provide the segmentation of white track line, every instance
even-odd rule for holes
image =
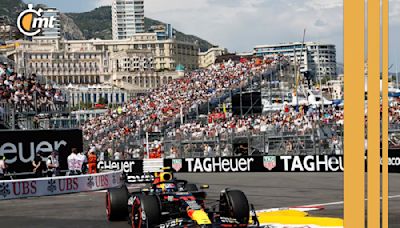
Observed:
[[[323,203],[319,204],[303,205],[299,207],[311,207],[324,206],[337,205],[344,204],[344,201],[337,201],[335,202]],[[395,195],[391,196],[388,196],[388,199],[399,198],[400,198],[400,195]],[[365,199],[366,202],[369,199]],[[382,199],[382,197],[379,198]]]

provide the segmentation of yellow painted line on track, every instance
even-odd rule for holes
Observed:
[[[323,227],[343,227],[343,219],[338,218],[318,217],[310,217],[308,213],[299,211],[291,210],[281,210],[283,211],[263,212],[256,213],[259,220],[260,224],[271,224],[294,225],[305,225],[303,224],[312,225]]]

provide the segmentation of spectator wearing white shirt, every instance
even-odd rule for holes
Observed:
[[[77,150],[76,148],[72,148],[71,153],[68,157],[67,159],[69,172],[69,175],[79,175],[81,170],[79,167],[79,159],[77,154]]]
[[[5,162],[6,158],[3,156],[0,160],[0,180],[4,179],[4,175],[6,172],[7,164]]]

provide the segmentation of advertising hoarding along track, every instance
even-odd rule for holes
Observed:
[[[157,168],[170,167],[172,172],[181,173],[199,173],[230,172],[343,172],[344,168],[344,157],[341,155],[315,155],[293,156],[276,156],[269,155],[265,156],[228,157],[181,158],[173,159],[164,159],[163,162],[157,163],[160,167]],[[115,170],[122,170],[132,182],[149,182],[153,179],[150,175],[157,167],[153,166],[149,167],[145,165],[147,160],[125,160],[123,161],[107,161],[98,163],[98,169]],[[389,172],[394,173],[400,173],[400,154],[396,151],[390,151],[388,160]]]
[[[18,180],[0,181],[0,200],[42,196],[57,195],[72,193],[92,191],[96,191],[120,186],[122,184],[121,179],[122,170],[96,174],[83,175],[46,178],[22,179]]]
[[[60,170],[68,170],[67,158],[70,153],[72,148],[77,148],[78,152],[83,150],[82,137],[82,131],[78,129],[66,129],[64,130],[39,130],[17,131],[0,131],[0,157],[5,156],[9,172],[21,173],[26,172],[32,172],[33,168],[32,163],[36,154],[40,151],[44,153],[44,157],[47,157],[53,150],[57,150],[59,153]]]

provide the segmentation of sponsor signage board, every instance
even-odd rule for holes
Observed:
[[[97,164],[97,169],[100,170],[118,170],[123,172],[126,177],[126,181],[129,183],[151,183],[154,179],[155,178],[153,174],[144,170],[144,160],[111,160],[107,161],[99,161]]]
[[[71,176],[47,178],[26,179],[6,181],[0,181],[0,200],[42,196],[55,195],[80,192],[101,190],[120,186],[121,184],[121,171],[114,172],[109,172],[97,174]]]
[[[198,173],[233,172],[343,172],[344,168],[344,156],[340,155],[314,155],[292,156],[275,156],[270,155],[266,156],[227,157],[182,158],[174,159],[164,159],[163,167],[171,167],[171,172],[182,173]],[[152,174],[153,167],[146,167],[143,160],[130,160],[126,161],[107,161],[98,163],[98,169],[122,170],[129,181],[133,183],[138,182],[151,182],[154,178]],[[392,173],[400,173],[400,152],[394,151],[389,151],[388,171]]]
[[[165,166],[170,166],[174,172],[187,172],[191,173],[204,172],[341,172],[343,169],[343,156],[331,156],[325,155],[317,156],[311,155],[309,156],[261,156],[239,157],[224,157],[202,158],[189,158],[166,160],[164,161]],[[177,163],[181,164],[179,166],[173,165]]]
[[[119,170],[124,171],[122,172],[126,174],[129,173],[143,173],[143,160],[111,160],[107,161],[99,161],[97,164],[97,169],[100,170]]]
[[[83,150],[82,137],[82,131],[78,129],[67,129],[65,130],[40,130],[18,131],[0,131],[0,157],[5,156],[9,172],[14,172],[18,173],[27,172],[32,172],[33,170],[32,162],[39,151],[43,152],[45,157],[49,156],[53,150],[57,150],[59,153],[60,170],[68,170],[67,158],[70,153],[72,148],[77,148],[78,152]]]
[[[343,172],[344,168],[344,156],[340,155],[316,155],[294,156],[272,156],[230,157],[198,158],[166,159],[165,158],[164,165],[171,167],[173,172],[191,173],[212,172]],[[388,171],[392,173],[400,173],[400,151],[389,151]]]

